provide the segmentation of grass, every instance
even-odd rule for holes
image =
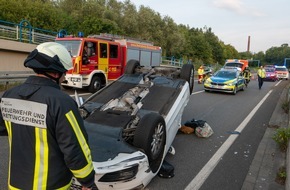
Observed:
[[[18,85],[22,83],[20,82],[13,82],[15,83],[11,83],[3,84],[5,83],[0,83],[0,92],[5,91],[8,89]]]
[[[287,115],[289,112],[289,101],[287,97],[284,101],[282,101],[281,107]]]
[[[278,172],[277,173],[275,181],[280,184],[283,185],[285,185],[286,179],[287,178],[286,167],[284,166],[282,167],[280,167]]]

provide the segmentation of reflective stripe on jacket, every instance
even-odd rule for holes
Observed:
[[[246,79],[250,79],[251,75],[250,71],[249,70],[245,70],[243,73],[244,78]]]

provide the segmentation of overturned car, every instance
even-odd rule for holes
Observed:
[[[125,69],[125,74],[118,79],[94,94],[85,101],[80,107],[80,111],[85,122],[85,126],[88,134],[94,168],[96,173],[95,182],[99,189],[116,189],[120,190],[131,189],[143,189],[159,171],[166,155],[181,125],[181,117],[193,88],[194,80],[194,69],[192,64],[185,64],[181,67],[167,67],[161,66],[150,68],[141,67],[138,61],[134,60],[129,60]],[[71,189],[81,189],[81,187],[75,179]]]

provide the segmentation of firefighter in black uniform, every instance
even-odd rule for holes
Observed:
[[[62,80],[66,71],[72,67],[72,63],[70,55],[64,46],[54,42],[47,42],[37,46],[37,48],[31,52],[25,61],[23,66],[33,69],[37,76],[31,76],[22,84],[6,91],[1,98],[0,130],[1,134],[7,133],[10,146],[10,155],[8,183],[8,189],[42,190],[47,189],[69,189],[74,176],[82,185],[84,189],[91,189],[95,187],[94,180],[94,172],[88,140],[83,121],[78,111],[76,103],[70,96],[62,92],[59,85]]]
[[[245,80],[245,83],[246,87],[247,87],[250,81],[252,75],[251,74],[249,67],[246,67],[242,73]]]

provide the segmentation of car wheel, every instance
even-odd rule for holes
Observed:
[[[237,91],[237,87],[235,86],[232,93],[234,94],[232,95],[236,95]]]
[[[94,76],[88,88],[89,92],[93,93],[96,92],[101,89],[101,80],[98,76]]]
[[[139,66],[140,66],[140,62],[137,60],[132,60],[134,59],[130,60],[129,60],[126,65],[125,69],[124,74],[133,74],[135,73],[135,69]]]
[[[189,83],[190,90],[190,94],[192,93],[194,85],[194,68],[192,64],[184,64],[181,69],[181,72],[180,77],[185,80]]]
[[[242,85],[241,91],[244,91],[245,90],[245,86],[247,85],[243,84],[243,87]]]
[[[133,144],[138,148],[139,148],[143,149],[148,158],[150,167],[153,173],[157,172],[157,171],[160,167],[162,163],[163,155],[165,146],[166,138],[165,122],[163,117],[160,115],[156,113],[152,112],[152,113],[145,115],[140,121],[136,129]]]

